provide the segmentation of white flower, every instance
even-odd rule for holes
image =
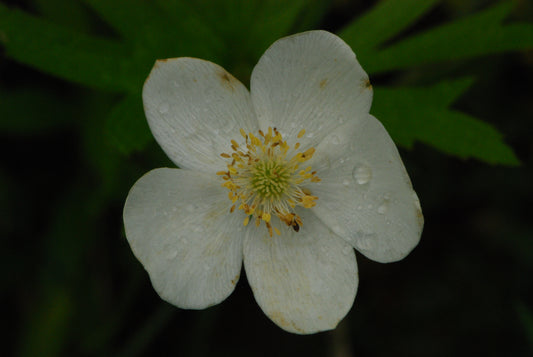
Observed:
[[[325,31],[310,31],[278,40],[267,50],[253,70],[249,91],[229,73],[215,63],[193,58],[179,58],[157,61],[142,90],[145,112],[153,135],[171,160],[182,169],[160,168],[149,172],[137,181],[129,193],[124,210],[125,231],[133,252],[148,272],[154,288],[163,299],[181,308],[201,309],[221,302],[232,292],[239,278],[243,260],[247,277],[257,302],[270,319],[287,331],[305,334],[334,328],[350,309],[356,295],[358,276],[354,248],[370,259],[380,262],[392,262],[403,258],[416,246],[420,238],[423,220],[419,202],[394,144],[381,123],[369,114],[372,98],[372,86],[349,46],[336,36]]]

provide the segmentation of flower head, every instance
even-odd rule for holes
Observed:
[[[180,169],[163,168],[152,170],[138,180],[129,193],[124,210],[126,236],[134,253],[148,272],[154,288],[163,299],[182,308],[201,309],[221,302],[232,292],[239,278],[243,261],[247,277],[257,302],[270,319],[288,332],[311,333],[334,328],[350,309],[356,294],[358,279],[354,248],[370,259],[385,263],[402,259],[418,244],[424,221],[419,202],[394,144],[381,123],[369,114],[373,88],[351,49],[339,37],[324,31],[311,31],[280,39],[267,50],[253,70],[249,91],[233,76],[214,63],[194,58],[180,58],[157,61],[143,89],[145,112],[153,135],[169,157]]]

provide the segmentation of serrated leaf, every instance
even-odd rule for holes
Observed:
[[[513,4],[505,2],[492,7],[480,12],[411,37],[378,52],[371,54],[363,53],[362,55],[366,70],[370,73],[382,72],[431,63],[463,59],[484,55],[514,50],[533,49],[533,24],[503,24],[504,19],[511,11]]]
[[[127,48],[116,42],[93,37],[49,22],[16,9],[9,9],[4,5],[0,3],[0,41],[5,48],[7,55],[15,60],[64,79],[95,88],[114,91],[125,91],[137,86],[129,75],[131,68],[126,57],[128,53]]]
[[[444,81],[431,87],[387,88],[376,88],[375,93],[372,112],[385,126],[397,144],[410,148],[416,141],[424,143],[445,153],[463,158],[475,158],[493,164],[502,164],[514,166],[520,163],[510,147],[505,144],[500,133],[489,124],[459,111],[448,109],[449,104],[465,90],[471,82],[471,78],[452,81]]]
[[[121,100],[112,110],[106,122],[106,133],[111,142],[124,154],[129,154],[133,152],[141,150],[152,140],[152,136],[145,118],[142,103],[141,95],[129,95]]]
[[[219,1],[201,0],[191,3],[195,10],[225,42],[226,53],[219,63],[246,83],[243,74],[251,71],[250,65],[256,62],[262,53],[276,40],[288,34],[305,7],[310,5],[310,0],[295,0],[291,1],[281,0],[251,0],[245,1],[237,0]],[[312,0],[318,3],[325,0]]]
[[[152,63],[156,59],[184,56],[193,56],[215,61],[217,57],[217,52],[222,52],[221,41],[208,25],[203,22],[199,15],[195,13],[188,3],[179,0],[169,1],[117,0],[113,1],[103,0],[83,0],[88,5],[124,39],[135,47],[137,56],[147,58]]]
[[[370,53],[380,45],[393,37],[412,24],[431,9],[439,0],[387,0],[380,2],[373,8],[341,30],[339,34],[351,47],[355,49],[358,56],[364,56],[365,53]]]

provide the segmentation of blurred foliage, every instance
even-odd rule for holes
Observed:
[[[0,3],[0,141],[3,163],[0,173],[2,300],[11,329],[6,335],[6,355],[30,356],[177,355],[250,355],[250,349],[260,347],[259,355],[340,355],[339,344],[362,355],[454,355],[482,352],[526,354],[533,350],[531,302],[533,265],[532,231],[527,222],[532,201],[518,206],[513,199],[531,194],[531,171],[488,166],[479,162],[515,167],[532,156],[530,121],[510,119],[532,117],[530,71],[513,67],[532,63],[533,25],[529,22],[533,9],[529,1],[386,0],[375,2],[332,0],[30,0],[5,2]],[[142,85],[156,59],[184,56],[203,58],[218,63],[246,83],[256,62],[269,45],[284,35],[321,27],[338,33],[354,50],[371,77],[375,91],[372,113],[384,123],[396,143],[407,150],[423,143],[424,150],[412,150],[403,154],[426,213],[425,237],[411,258],[394,266],[367,265],[361,257],[362,287],[353,310],[334,335],[294,336],[283,333],[263,316],[244,280],[225,304],[200,312],[180,311],[162,302],[150,288],[147,277],[127,247],[121,228],[121,209],[129,188],[148,169],[171,164],[154,143],[144,116],[141,98]],[[503,138],[514,144],[521,161]],[[223,353],[211,346],[225,346]],[[480,160],[464,162],[453,158]],[[431,148],[450,156],[437,155]]]
[[[278,0],[262,1],[208,1],[190,2],[175,0],[148,1],[138,0],[83,0],[85,4],[113,29],[119,38],[88,35],[17,9],[12,9],[0,4],[0,20],[1,38],[9,57],[66,80],[99,89],[134,95],[119,102],[109,114],[108,132],[119,149],[125,153],[142,150],[151,139],[146,125],[139,124],[143,117],[141,105],[134,103],[142,89],[142,83],[155,59],[183,56],[200,57],[220,63],[243,77],[268,45],[291,30],[305,6],[313,6],[302,0],[287,2]],[[499,4],[481,12],[410,36],[383,48],[383,44],[392,39],[426,13],[438,1],[383,1],[383,2],[345,27],[340,34],[356,51],[364,66],[370,74],[437,62],[461,59],[504,51],[533,48],[533,24],[501,25],[513,7],[511,3]],[[516,165],[519,161],[493,130],[470,117],[442,108],[432,116],[431,107],[423,108],[427,101],[434,103],[440,100],[440,85],[419,90],[409,90],[410,105],[403,105],[402,114],[410,120],[410,125],[396,125],[390,133],[399,144],[410,146],[416,139],[447,153],[465,157],[475,157],[486,162]],[[391,114],[380,106],[396,102],[408,92],[400,89],[382,91],[383,100],[374,104],[378,113]],[[437,142],[432,128],[436,125],[443,134]],[[438,118],[439,123],[427,125],[429,118]],[[386,125],[389,116],[383,116]]]

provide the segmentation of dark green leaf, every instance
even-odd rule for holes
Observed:
[[[356,52],[359,57],[363,53],[370,53],[384,42],[390,39],[412,24],[434,6],[439,0],[387,0],[380,2],[373,8],[344,28],[339,34]]]
[[[453,81],[446,81],[427,88],[376,88],[372,113],[381,120],[395,141],[400,145],[410,148],[416,140],[435,148],[445,153],[463,158],[474,158],[493,164],[518,165],[518,160],[511,149],[504,143],[500,133],[490,125],[468,115],[448,108],[449,104],[465,90],[471,82],[470,78]]]
[[[126,97],[115,106],[111,112],[106,124],[106,131],[110,141],[118,147],[121,152],[128,154],[142,149],[152,140],[152,136],[145,118],[141,99],[140,95],[131,95]]]
[[[116,30],[119,35],[134,46],[138,55],[147,58],[152,63],[157,59],[184,56],[192,56],[214,61],[222,50],[221,41],[211,29],[190,6],[187,2],[176,0],[155,1],[132,0],[84,0],[100,17]]]
[[[77,83],[100,89],[119,91],[131,90],[137,86],[129,74],[132,69],[127,59],[127,52],[125,47],[115,42],[92,37],[48,22],[15,9],[9,9],[4,5],[0,3],[0,41],[5,48],[7,55],[15,60],[64,79]]]
[[[430,30],[402,41],[376,53],[370,54],[366,57],[367,53],[363,53],[362,61],[365,65],[365,69],[370,73],[380,72],[398,69],[424,64],[469,58],[477,56],[514,50],[533,49],[533,24],[518,24],[514,23],[503,25],[503,21],[512,9],[512,3],[505,2],[492,7],[486,10]]]

